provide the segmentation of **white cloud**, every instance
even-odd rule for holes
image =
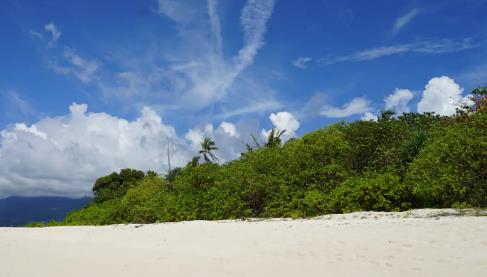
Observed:
[[[366,98],[358,97],[353,99],[349,102],[343,105],[341,108],[325,105],[322,109],[320,113],[322,115],[328,117],[336,118],[347,117],[358,114],[369,112],[372,110],[370,103]]]
[[[292,60],[292,64],[296,67],[302,69],[306,69],[308,63],[312,61],[313,60],[309,57],[300,57],[293,61]]]
[[[430,79],[424,90],[420,101],[417,106],[417,111],[420,113],[429,112],[433,112],[440,115],[451,115],[455,113],[457,108],[465,104],[471,104],[471,102],[468,98],[468,96],[462,96],[463,90],[454,80],[446,76],[441,76]]]
[[[61,32],[53,22],[49,22],[51,23],[44,25],[44,29],[45,31],[50,33],[51,35],[51,39],[50,44],[53,45],[55,44],[60,37],[61,36]],[[33,35],[37,32],[33,32],[31,34]],[[39,33],[36,34],[40,35]]]
[[[366,121],[377,121],[378,118],[377,115],[374,114],[370,112],[367,112],[362,115],[361,120]]]
[[[157,81],[164,86],[164,90],[173,96],[172,101],[177,101],[177,105],[192,111],[198,111],[216,103],[222,103],[229,104],[227,100],[230,94],[233,99],[239,99],[230,104],[231,109],[239,109],[233,104],[238,103],[239,107],[246,106],[252,101],[263,100],[261,96],[250,91],[244,82],[263,83],[255,78],[244,76],[243,72],[253,63],[256,56],[264,43],[264,38],[267,28],[267,23],[273,11],[274,1],[269,0],[261,1],[250,0],[246,2],[242,10],[240,19],[243,30],[243,45],[236,55],[227,58],[223,54],[222,46],[223,42],[220,20],[218,13],[218,0],[207,0],[207,14],[203,18],[199,8],[187,2],[160,0],[159,4],[160,12],[172,18],[179,24],[178,33],[181,40],[180,47],[169,51],[168,67],[163,69],[157,66],[160,77]],[[193,24],[188,24],[182,18],[188,17],[181,15],[188,12],[195,13],[191,18]]]
[[[158,0],[158,12],[166,16],[172,20],[178,23],[187,23],[194,19],[198,9],[195,9],[196,2],[189,3],[186,1],[162,0]]]
[[[186,133],[185,137],[190,143],[192,152],[197,154],[200,149],[200,145],[204,138],[208,137],[212,138],[219,149],[214,153],[218,158],[220,162],[226,162],[239,157],[240,153],[244,152],[244,144],[240,138],[240,135],[238,131],[239,127],[232,123],[228,122],[222,122],[216,130],[212,124],[204,124],[191,129]],[[245,133],[252,133],[242,126],[241,126]]]
[[[201,127],[196,128],[188,130],[184,138],[191,142],[191,145],[194,150],[199,150],[200,145],[203,141],[205,137],[212,137],[214,129],[212,124],[206,124]]]
[[[265,44],[263,39],[267,29],[267,22],[272,14],[274,6],[274,0],[248,0],[242,11],[240,19],[244,34],[244,47],[239,51],[238,55],[235,59],[237,71],[238,73],[253,63],[254,59],[260,48]]]
[[[400,115],[404,113],[410,112],[410,109],[408,105],[411,100],[413,99],[414,95],[410,90],[406,89],[398,89],[396,88],[394,92],[386,97],[384,100],[385,101],[385,105],[384,109],[387,111],[392,111],[396,113],[398,115]]]
[[[300,122],[296,119],[292,113],[285,111],[274,113],[270,114],[269,118],[274,127],[275,128],[280,131],[286,130],[282,137],[283,142],[287,141],[287,140],[296,136],[296,132],[300,126]],[[271,131],[272,130],[268,130],[262,129],[261,134],[264,139],[266,139]]]
[[[210,20],[212,33],[214,37],[215,41],[215,47],[218,55],[222,55],[222,48],[223,40],[221,32],[221,26],[219,16],[217,10],[219,0],[207,0],[208,12],[208,13]]]
[[[415,8],[398,18],[396,20],[393,26],[393,30],[392,31],[394,36],[396,34],[409,23],[420,13],[420,10],[417,8]]]
[[[71,75],[73,76],[82,82],[86,83],[91,82],[94,76],[100,65],[99,61],[93,60],[88,60],[84,59],[77,54],[76,54],[74,50],[67,47],[64,52],[63,57],[67,63],[67,65],[59,65],[53,62],[51,66],[56,73],[66,75]]]
[[[173,127],[163,123],[160,116],[148,107],[143,108],[139,117],[132,121],[127,120],[104,113],[88,113],[86,105],[72,104],[68,114],[51,118],[45,118],[29,126],[24,123],[18,123],[1,131],[0,142],[0,197],[11,195],[53,195],[76,196],[89,195],[94,180],[99,177],[126,167],[163,172],[167,167],[166,147],[169,140],[171,149],[171,163],[177,166],[184,165],[192,155],[185,140],[178,138]]]
[[[245,106],[229,111],[224,112],[215,116],[216,119],[222,119],[236,116],[254,113],[260,113],[272,110],[280,109],[283,105],[277,101],[273,99],[272,99],[264,101],[262,99],[258,102],[252,102]]]
[[[30,32],[29,30],[29,36],[30,34],[31,38],[41,40],[45,39],[44,38],[42,34],[36,31],[31,30]]]
[[[29,127],[23,123],[18,123],[14,125],[14,130],[16,131],[28,133],[32,134],[45,140],[47,137],[47,135],[43,132],[39,131],[35,125],[33,125]]]
[[[240,136],[236,129],[235,125],[233,123],[227,122],[222,122],[219,127],[219,129],[223,131],[226,134],[231,137],[235,137],[237,138]]]
[[[476,66],[475,66],[469,70],[459,76],[459,79],[463,81],[471,84],[474,86],[484,85],[487,81],[487,64],[481,64]]]
[[[35,112],[29,101],[23,98],[17,91],[13,90],[8,90],[0,94],[1,98],[5,98],[2,103],[5,109],[5,115],[6,117],[13,114],[17,115],[26,116],[32,116]]]
[[[440,40],[429,40],[406,44],[402,44],[386,46],[382,46],[374,48],[367,49],[348,55],[331,58],[323,59],[320,60],[321,64],[328,65],[343,62],[359,62],[372,60],[383,57],[411,53],[435,55],[458,52],[479,47],[482,43],[475,43],[470,39],[466,39],[459,41],[454,41],[446,39],[442,39]]]

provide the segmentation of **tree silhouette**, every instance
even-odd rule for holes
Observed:
[[[279,146],[281,145],[281,136],[287,131],[285,130],[280,131],[277,129],[273,128],[270,132],[268,136],[268,140],[266,144],[266,146],[270,147]]]
[[[199,152],[203,157],[205,161],[206,162],[210,163],[218,161],[218,158],[211,152],[218,150],[218,147],[216,147],[215,143],[210,137],[206,137],[201,144],[201,149]]]
[[[392,119],[392,118],[396,113],[390,110],[385,110],[387,111],[382,111],[380,115],[378,120],[387,120],[385,121]]]

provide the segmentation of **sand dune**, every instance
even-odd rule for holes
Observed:
[[[306,220],[291,220],[203,221],[141,225],[117,225],[98,227],[4,228],[0,228],[0,275],[5,277],[24,276],[279,276],[487,276],[487,216],[458,216],[454,210],[419,210],[414,212],[392,213],[360,213],[327,216]]]

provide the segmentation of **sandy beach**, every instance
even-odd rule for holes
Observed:
[[[1,276],[9,277],[24,276],[237,276],[471,276],[487,276],[487,216],[460,216],[455,210],[417,210],[403,213],[378,213],[370,212],[323,216],[311,219],[295,220],[282,219],[231,221],[196,221],[164,224],[33,228],[0,228],[0,264]]]

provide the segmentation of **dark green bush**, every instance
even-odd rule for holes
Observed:
[[[354,177],[349,179],[344,182],[328,196],[327,211],[331,213],[345,213],[359,211],[398,211],[412,208],[410,203],[411,197],[410,189],[406,185],[402,183],[399,177],[391,173],[386,173],[382,174],[372,174],[362,177]]]
[[[450,207],[454,205],[466,205],[478,207],[487,205],[487,130],[461,124],[438,132],[433,141],[424,148],[416,159],[412,163],[407,178],[413,189],[413,194],[417,202],[416,207]]]

